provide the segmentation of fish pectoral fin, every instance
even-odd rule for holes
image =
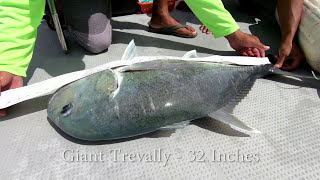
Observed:
[[[129,44],[125,50],[125,51],[121,59],[122,60],[129,60],[134,58],[138,56],[138,55],[135,43],[134,44],[134,40],[131,40]]]
[[[239,119],[228,112],[222,110],[218,110],[218,111],[208,114],[209,117],[224,123],[231,126],[234,129],[239,129],[245,132],[254,133],[261,133],[260,131],[251,127],[247,125],[241,121]]]
[[[189,122],[191,121],[182,121],[182,122],[171,124],[173,125],[169,125],[159,128],[159,130],[169,130],[182,129],[191,123]]]
[[[195,50],[190,50],[192,51],[188,51],[183,57],[184,58],[199,58],[198,54],[197,56],[197,51]]]

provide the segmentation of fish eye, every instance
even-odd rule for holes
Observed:
[[[68,116],[71,112],[73,106],[70,102],[70,104],[66,105],[63,107],[61,112],[59,113],[64,117]]]

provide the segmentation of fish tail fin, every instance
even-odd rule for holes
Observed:
[[[320,77],[317,77],[315,73],[311,69],[311,75],[308,75],[304,73],[305,74],[299,74],[286,71],[281,70],[281,69],[276,68],[272,68],[268,71],[272,74],[284,76],[289,76],[298,78],[307,79],[313,79],[320,80]]]
[[[269,72],[272,74],[285,76],[289,76],[298,78],[313,79],[320,80],[320,77],[317,77],[316,73],[310,68],[311,74],[307,75],[308,74],[298,74],[286,71],[281,70],[277,68],[273,68],[275,67],[271,68],[270,68]],[[271,63],[274,64],[278,61],[277,60],[275,56],[271,54],[270,54],[266,56],[268,57],[268,58]]]

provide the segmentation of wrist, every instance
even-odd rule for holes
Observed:
[[[292,46],[293,40],[289,38],[285,39],[282,39],[281,44],[281,46],[290,47]]]
[[[282,44],[292,44],[294,37],[294,35],[290,34],[285,34],[287,35],[283,35],[281,41]]]
[[[0,71],[0,87],[4,87],[5,86],[10,82],[11,82],[14,75],[8,72],[2,71]]]
[[[242,31],[241,32],[239,28],[238,30],[237,30],[234,32],[224,37],[229,41],[229,42],[235,39],[239,39],[240,35],[241,37]]]

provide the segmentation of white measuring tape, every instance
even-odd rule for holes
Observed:
[[[212,56],[201,58],[186,58],[166,56],[142,56],[140,57],[135,57],[129,60],[125,60],[113,61],[90,69],[69,73],[52,78],[38,83],[33,84],[19,88],[6,91],[2,92],[0,98],[0,109],[6,108],[18,103],[31,99],[49,94],[55,91],[61,87],[72,82],[90,75],[95,73],[101,71],[112,68],[129,65],[142,62],[153,61],[167,59],[183,60],[187,61],[208,62],[215,62],[228,64],[245,65],[257,65],[270,64],[268,58],[242,57],[244,56]]]

